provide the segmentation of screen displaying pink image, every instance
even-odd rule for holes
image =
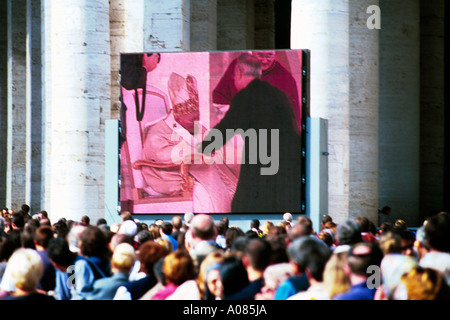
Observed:
[[[121,134],[120,157],[120,194],[121,210],[137,214],[180,214],[189,211],[196,213],[216,213],[301,212],[301,124],[302,50],[284,50],[264,51],[254,51],[121,54]]]

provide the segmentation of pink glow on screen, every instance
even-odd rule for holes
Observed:
[[[181,146],[195,146],[206,133],[218,123],[228,111],[230,102],[236,93],[231,73],[233,62],[242,52],[200,52],[196,53],[160,53],[160,59],[156,66],[146,74],[146,90],[121,88],[123,117],[121,121],[122,128],[127,128],[120,150],[120,191],[121,211],[127,210],[134,214],[181,214],[189,211],[197,213],[230,213],[232,200],[238,183],[243,142],[241,137],[235,136],[218,151],[223,153],[224,163],[202,164],[192,163],[187,165],[185,160],[181,165],[174,162],[173,149]],[[276,65],[262,75],[262,79],[283,90],[289,98],[299,127],[301,122],[302,50],[281,50],[273,52]],[[189,125],[193,120],[201,124],[200,138],[194,135]],[[142,120],[138,117],[143,109]],[[142,106],[145,93],[145,108]]]

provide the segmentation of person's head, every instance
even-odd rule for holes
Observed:
[[[344,221],[345,222],[339,224],[337,228],[337,235],[338,243],[341,245],[347,244],[348,245],[352,245],[358,243],[362,241],[360,225],[355,221],[352,219],[348,219]]]
[[[447,213],[439,213],[427,219],[424,229],[425,233],[425,237],[427,244],[430,248],[441,252],[445,252],[450,253],[450,215]]]
[[[173,227],[173,225],[169,222],[163,222],[163,223],[160,227],[160,232],[164,234],[165,235],[171,235]]]
[[[53,232],[55,233],[56,237],[66,238],[69,232],[69,228],[65,220],[60,219],[55,223],[53,225]]]
[[[246,235],[245,234],[242,229],[241,229],[237,227],[231,227],[229,228],[228,228],[225,234],[226,244],[227,248],[231,248],[233,244],[236,240],[238,237],[242,237]]]
[[[83,256],[90,257],[94,256],[97,257],[101,257],[105,256],[108,252],[108,246],[105,234],[97,227],[90,225],[85,228],[81,235],[80,242],[80,252]]]
[[[406,273],[401,277],[402,285],[398,287],[394,294],[394,299],[403,300],[449,300],[450,296],[449,287],[443,275],[438,271],[434,269],[417,266],[407,273]]]
[[[99,218],[96,223],[96,226],[105,225],[107,225],[107,223],[106,219],[102,218]]]
[[[291,260],[298,269],[298,273],[306,273],[308,277],[320,282],[323,280],[323,272],[326,264],[330,256],[331,251],[323,242],[316,238],[312,237],[303,237],[295,240],[288,248],[288,254]]]
[[[174,231],[179,231],[182,227],[183,225],[183,221],[181,217],[177,215],[177,216],[172,217],[172,223]]]
[[[49,226],[39,226],[41,227],[37,228],[34,234],[34,239],[35,245],[39,246],[45,249],[46,249],[48,245],[50,240],[54,238],[54,236],[53,229]]]
[[[122,212],[121,213],[121,217],[122,221],[133,220],[132,214],[128,211],[124,211]]]
[[[112,256],[111,263],[112,268],[117,272],[126,273],[130,272],[135,262],[136,258],[136,254],[134,248],[130,244],[124,243],[120,243],[115,249]]]
[[[11,278],[16,288],[22,290],[26,292],[31,292],[35,290],[44,272],[44,268],[41,257],[35,250],[31,249],[19,248],[21,249],[16,250],[8,261],[7,268],[10,269]]]
[[[208,296],[207,291],[208,289],[212,295],[220,297],[221,295],[220,288],[218,283],[220,279],[220,275],[218,270],[220,262],[224,259],[224,252],[221,250],[215,250],[206,256],[204,260],[201,262],[198,274],[197,280],[197,284],[199,288],[201,300],[205,299]],[[207,278],[209,274],[209,279]]]
[[[81,236],[84,231],[86,227],[84,226],[78,225],[74,225],[70,230],[67,237],[69,243],[69,247],[72,252],[78,253],[80,250],[80,246]]]
[[[108,244],[108,246],[111,252],[114,252],[116,247],[120,244],[122,243],[126,243],[132,245],[134,245],[134,240],[133,236],[127,234],[123,234],[117,233],[119,234],[114,234],[111,238]]]
[[[333,246],[334,242],[334,234],[332,230],[330,229],[323,229],[318,233],[317,237],[322,241],[329,247],[331,248]]]
[[[225,216],[223,216],[222,218],[221,216],[220,222],[221,220],[224,224],[227,230],[229,227],[229,218]]]
[[[186,212],[183,217],[184,221],[184,222],[188,228],[189,226],[190,228],[190,224],[194,216],[194,213],[190,212]]]
[[[22,213],[18,212],[16,213],[14,213],[11,218],[11,225],[13,229],[22,230],[24,230],[23,229],[25,225],[25,219]]]
[[[248,241],[245,248],[245,253],[242,258],[243,260],[244,266],[249,267],[257,271],[262,272],[270,265],[271,261],[272,254],[272,250],[271,246],[268,241],[260,238],[256,238]]]
[[[291,213],[289,212],[287,212],[283,214],[283,220],[288,223],[291,224],[292,224],[293,220],[293,217]]]
[[[142,67],[143,67],[149,72],[153,71],[157,66],[160,61],[161,57],[160,53],[144,53],[142,57]]]
[[[361,242],[353,245],[348,254],[347,259],[347,264],[348,268],[345,268],[349,274],[368,278],[369,274],[367,272],[369,266],[380,266],[383,255],[382,251],[377,244],[365,243]]]
[[[391,232],[394,231],[394,227],[392,223],[386,222],[385,222],[381,224],[378,231],[378,234],[381,235],[387,232]]]
[[[253,229],[253,228],[258,229],[259,229],[260,225],[260,221],[257,219],[253,219],[250,224],[250,228]]]
[[[206,214],[199,214],[194,216],[192,220],[190,229],[192,232],[192,238],[200,240],[213,240],[216,238],[217,232],[214,221],[212,217]]]
[[[268,235],[269,231],[270,228],[274,226],[274,225],[273,221],[267,220],[263,223],[263,224],[261,228],[262,231],[264,235]]]
[[[219,235],[220,235],[224,236],[227,229],[225,223],[223,221],[219,221],[215,223],[216,227],[218,236]]]
[[[309,217],[305,216],[299,216],[296,220],[296,224],[300,224],[305,226],[306,228],[306,232],[310,234],[312,234],[314,230],[312,221]]]
[[[154,275],[154,267],[157,262],[168,254],[167,249],[162,245],[152,241],[149,241],[142,244],[139,249],[138,258],[141,264],[140,271],[150,275]]]
[[[155,242],[161,245],[166,249],[167,253],[170,253],[174,251],[174,248],[170,240],[166,239],[164,239],[160,237],[155,240]]]
[[[368,218],[363,216],[359,216],[354,219],[360,226],[361,233],[362,232],[369,232],[370,226],[370,222]]]
[[[402,251],[401,239],[398,233],[398,232],[393,231],[389,231],[384,233],[380,235],[379,240],[379,245],[384,255],[398,253],[396,254],[400,254]]]
[[[416,256],[416,252],[414,248],[415,239],[416,237],[414,233],[410,230],[406,229],[404,230],[400,230],[399,233],[401,245],[401,252],[402,254],[414,257]]]
[[[225,257],[221,264],[219,269],[220,277],[223,289],[223,298],[227,298],[233,294],[238,292],[244,288],[249,284],[248,274],[243,264],[240,256],[232,254]]]
[[[350,279],[348,275],[344,270],[344,265],[346,264],[348,251],[346,250],[340,250],[345,246],[342,246],[334,250],[326,264],[323,274],[323,281],[326,288],[331,298],[346,292],[350,289],[351,285]]]
[[[287,252],[287,247],[286,236],[285,234],[281,234],[281,235],[269,237],[265,237],[264,239],[268,241],[271,246],[271,260],[273,264],[289,262],[289,258]]]
[[[332,222],[333,222],[333,220],[331,216],[327,215],[323,215],[321,220],[321,224],[323,227],[327,224],[325,223]]]
[[[243,89],[252,81],[257,78],[261,77],[262,70],[260,61],[254,56],[248,53],[243,53],[238,57],[234,72],[234,83],[237,90],[239,91]]]
[[[289,229],[287,232],[289,243],[293,242],[295,239],[311,235],[311,230],[307,225],[301,224],[296,224],[290,228]]]
[[[397,219],[394,223],[394,227],[395,229],[400,231],[401,230],[405,230],[407,229],[407,225],[405,221],[401,219]]]
[[[135,221],[133,220],[125,220],[120,226],[120,227],[117,233],[129,235],[134,237],[138,231],[138,227]]]
[[[154,240],[152,233],[147,230],[141,230],[141,231],[137,233],[136,237],[135,237],[137,242],[139,245],[140,246],[144,243],[148,241]]]
[[[391,207],[387,206],[385,206],[381,209],[381,213],[386,215],[390,215],[391,211]]]
[[[191,75],[189,75],[185,78],[176,73],[172,73],[169,78],[168,84],[170,100],[171,100],[174,120],[192,134],[194,133],[194,122],[199,121],[199,99],[196,79]]]
[[[89,216],[85,215],[81,217],[80,221],[81,225],[87,226],[90,225],[90,220]]]
[[[274,64],[276,56],[276,52],[274,51],[256,51],[252,53],[254,54],[253,55],[260,61],[262,70],[263,72],[268,70]]]
[[[50,240],[46,250],[49,258],[54,266],[59,270],[66,273],[67,268],[71,265],[73,265],[76,257],[76,253],[72,252],[69,248],[69,244],[66,239],[59,237]]]
[[[195,279],[196,275],[196,268],[193,260],[187,251],[183,250],[178,250],[167,255],[164,260],[163,269],[164,276],[167,283],[171,283],[175,285],[180,285],[186,281],[190,280]]]

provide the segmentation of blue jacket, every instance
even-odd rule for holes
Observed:
[[[92,291],[87,296],[87,300],[113,300],[118,288],[128,283],[129,279],[129,273],[115,273],[113,276],[105,278],[99,279],[94,282]]]

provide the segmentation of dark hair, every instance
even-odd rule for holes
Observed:
[[[69,245],[66,239],[60,237],[54,238],[49,241],[48,246],[46,250],[49,258],[54,262],[64,267],[67,267],[73,264],[76,258],[76,254],[71,252],[69,248]]]
[[[306,269],[309,269],[314,279],[318,281],[323,281],[323,273],[326,264],[331,254],[331,251],[326,244],[322,241],[316,238],[312,237],[302,237],[295,240],[288,248],[288,252],[289,256],[294,263],[298,266],[301,272],[305,272]]]
[[[217,233],[220,235],[224,235],[227,229],[227,228],[224,221],[218,221],[217,223],[216,221],[216,225]]]
[[[260,224],[260,221],[257,219],[253,219],[251,222],[251,227],[254,228],[259,228]]]
[[[54,235],[53,230],[50,226],[40,226],[36,231],[34,234],[34,239],[38,245],[43,246],[41,247],[47,248],[48,245],[50,240],[53,239]]]
[[[99,218],[96,223],[97,226],[102,225],[106,225],[107,223],[106,219],[102,218]]]
[[[383,254],[378,244],[366,243],[357,243],[351,249],[347,258],[348,265],[353,273],[359,275],[364,276],[368,276],[367,270],[369,266],[373,265],[376,266],[380,266]],[[363,246],[367,248],[361,254],[358,248]]]
[[[220,274],[222,281],[223,287],[223,291],[224,299],[238,292],[247,286],[249,283],[248,275],[240,257],[233,255],[224,258],[220,266]]]
[[[173,226],[172,223],[168,222],[163,222],[160,227],[164,234],[169,235],[172,233]]]
[[[24,214],[19,213],[15,213],[12,215],[11,222],[12,224],[13,222],[15,226],[20,229],[23,229],[25,224],[25,219],[23,215]]]
[[[348,219],[342,223],[338,225],[337,230],[337,236],[339,244],[341,245],[345,244],[352,245],[356,243],[362,242],[362,239],[360,225],[352,219]]]
[[[249,260],[250,265],[256,270],[260,271],[264,271],[271,262],[272,253],[272,249],[268,241],[260,238],[255,238],[257,239],[252,239],[248,241],[245,249],[245,253]]]
[[[232,228],[228,228],[225,234],[226,244],[227,248],[231,248],[236,239],[240,236],[245,236],[245,234],[240,228],[234,227],[230,227]]]
[[[80,238],[81,242],[80,248],[80,252],[84,255],[88,257],[94,256],[101,257],[105,256],[108,252],[108,248],[105,234],[98,227],[89,225],[85,229],[82,233]]]
[[[271,260],[273,264],[289,262],[289,258],[287,254],[286,235],[287,234],[283,234],[279,235],[273,236],[269,238],[266,238],[269,243],[270,244],[272,249]]]
[[[57,237],[65,238],[68,234],[69,232],[69,228],[67,224],[64,220],[61,219],[57,221],[53,226],[54,231]]]
[[[90,218],[86,215],[84,215],[81,219],[81,223],[82,225],[86,225],[86,226],[90,224]]]
[[[445,212],[436,214],[428,219],[424,229],[425,233],[425,238],[429,246],[434,249],[443,252],[450,252],[450,215]]]
[[[137,240],[139,243],[141,245],[146,242],[149,241],[154,240],[153,234],[147,230],[140,230],[142,231],[138,232],[136,236]]]

